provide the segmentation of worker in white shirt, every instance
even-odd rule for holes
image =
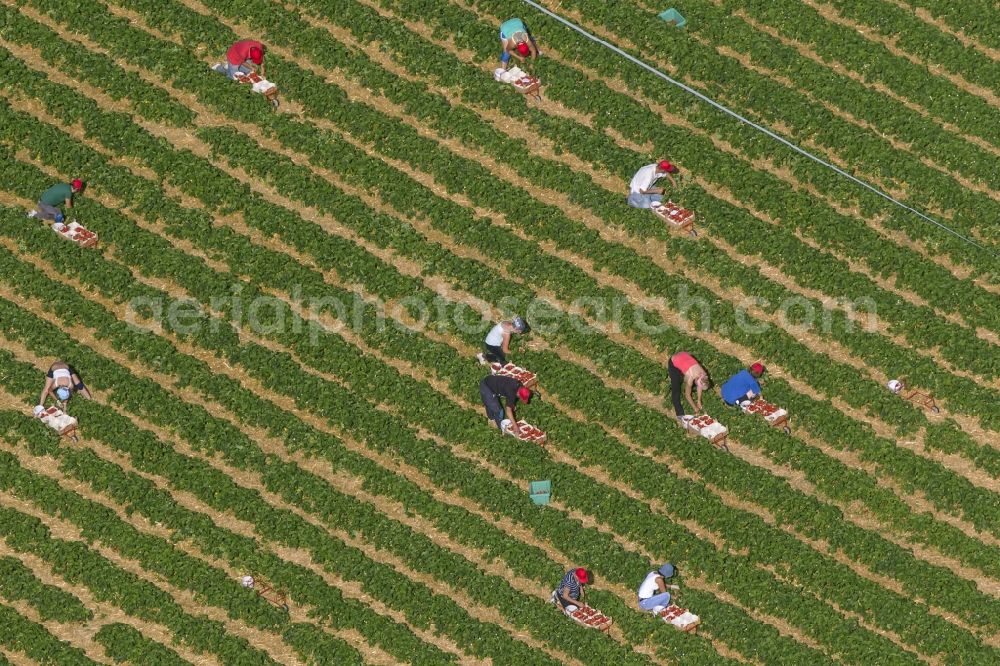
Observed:
[[[675,585],[668,585],[665,581],[674,575],[674,566],[668,563],[663,565],[656,571],[650,571],[640,585],[637,592],[639,608],[656,614],[670,606],[671,595],[668,589],[676,591],[680,588]]]
[[[40,396],[39,405],[44,406],[46,399],[51,396],[64,405],[76,391],[90,400],[92,395],[80,378],[76,370],[63,361],[56,361],[51,365],[46,377],[46,381]]]
[[[487,335],[484,342],[485,353],[481,353],[476,356],[482,365],[492,362],[497,362],[503,365],[507,364],[506,355],[510,353],[509,344],[512,335],[526,332],[528,328],[526,321],[519,316],[515,316],[509,321],[503,321],[493,326]]]
[[[663,187],[656,187],[654,183],[666,176],[670,181],[672,186],[676,188],[676,182],[672,175],[678,168],[665,159],[658,162],[644,166],[637,171],[630,183],[630,193],[627,200],[628,205],[637,208],[648,209],[661,202],[665,191]]]

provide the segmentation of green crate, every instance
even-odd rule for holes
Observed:
[[[670,8],[659,14],[659,18],[676,27],[682,27],[686,25],[686,20],[675,8]]]
[[[540,481],[533,481],[529,483],[529,493],[532,501],[537,505],[543,505],[548,504],[550,498],[551,486],[551,480],[542,480]]]

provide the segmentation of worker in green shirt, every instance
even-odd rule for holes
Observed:
[[[58,223],[62,222],[64,218],[63,214],[59,206],[64,203],[68,209],[73,207],[73,196],[83,188],[83,181],[75,178],[71,183],[59,183],[52,186],[43,192],[35,208],[28,212],[28,217],[54,221]]]

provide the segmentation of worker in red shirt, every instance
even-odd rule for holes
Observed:
[[[254,40],[242,40],[234,43],[226,52],[227,75],[230,80],[234,79],[238,74],[251,74],[255,69],[246,63],[251,63],[260,67],[260,76],[266,78],[263,60],[265,47],[262,43]]]

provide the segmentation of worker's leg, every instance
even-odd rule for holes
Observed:
[[[507,361],[506,360],[505,355],[501,347],[487,344],[488,345],[484,345],[485,351],[484,358],[490,362],[496,362],[505,365]]]
[[[640,601],[639,602],[639,606],[642,610],[653,611],[657,606],[666,607],[670,605],[671,596],[669,592],[665,592]]]
[[[490,388],[481,381],[480,388],[481,398],[488,417],[495,422],[499,429],[504,416],[503,410],[497,397]]]
[[[631,193],[628,198],[627,202],[629,206],[642,209],[649,209],[654,205],[662,202],[662,195],[654,195],[656,194],[645,195],[637,193]]]
[[[231,80],[235,79],[238,74],[249,74],[251,70],[246,66],[242,64],[238,65],[234,65],[226,61],[227,69],[227,77]]]
[[[47,220],[53,221],[61,214],[61,210],[57,207],[41,202],[37,202],[36,209],[38,213],[37,217]]]
[[[668,373],[671,383],[671,400],[676,414],[678,418],[684,416],[684,411],[681,399],[681,392],[683,384],[683,374],[670,360],[668,363]]]
[[[566,611],[571,612],[578,610],[578,604],[572,604],[567,602],[562,596],[557,593],[556,598],[559,603]]]
[[[500,61],[502,65],[505,70],[507,69],[511,57],[509,53],[508,54],[505,49],[500,56]]]

